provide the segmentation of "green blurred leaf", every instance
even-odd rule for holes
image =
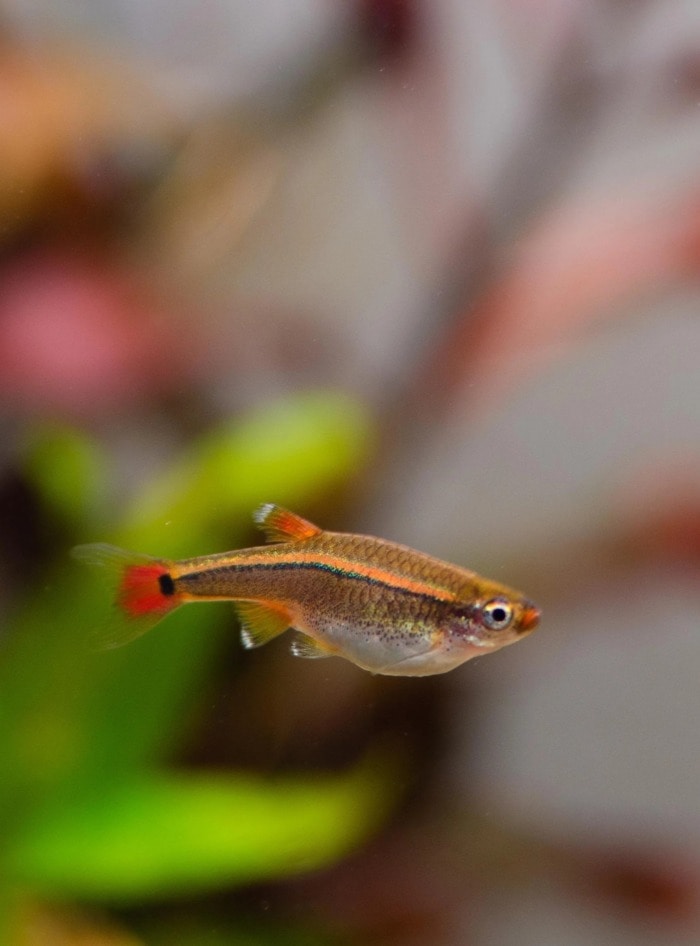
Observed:
[[[75,526],[93,521],[99,513],[104,512],[107,475],[106,462],[97,447],[83,434],[75,429],[57,425],[44,425],[33,430],[25,456],[25,470],[47,504],[65,520]]]
[[[149,486],[113,540],[124,547],[171,557],[223,550],[229,543],[240,544],[250,529],[251,513],[259,502],[269,499],[294,506],[306,504],[331,487],[351,477],[365,460],[370,440],[368,422],[354,402],[334,394],[315,393],[285,399],[256,412],[243,421],[206,436],[166,477]],[[235,634],[238,626],[232,608],[219,604],[198,604],[179,611],[145,637],[124,648],[101,655],[101,661],[112,669],[104,676],[90,708],[92,769],[99,774],[109,757],[118,767],[165,756],[177,731],[173,729],[173,716],[195,700],[221,642],[215,629],[225,627]]]
[[[182,734],[182,719],[188,709],[196,708],[221,640],[216,628],[237,629],[231,607],[203,604],[182,609],[144,638],[118,651],[92,653],[87,644],[89,632],[108,615],[96,577],[78,563],[60,568],[31,598],[4,642],[0,664],[0,832],[21,832],[24,817],[55,791],[109,785],[131,770],[165,759]],[[333,394],[312,394],[273,404],[240,422],[203,438],[171,472],[156,478],[135,503],[127,523],[112,535],[84,534],[84,540],[107,539],[148,552],[193,554],[220,549],[223,540],[241,541],[249,527],[250,512],[259,500],[270,499],[301,507],[342,480],[350,478],[364,461],[369,442],[368,423],[355,403]],[[54,484],[51,479],[75,476],[75,490],[103,489],[98,452],[78,435],[55,428],[37,437],[31,456],[32,470],[59,508],[78,516],[79,507],[66,483]]]
[[[249,883],[311,870],[336,859],[359,843],[384,815],[387,804],[387,779],[366,767],[342,777],[318,777],[313,780],[287,779],[273,782],[242,776],[176,777],[156,776],[131,780],[88,795],[81,795],[42,814],[3,856],[4,872],[16,882],[27,884],[45,896],[118,901],[131,901],[232,884]]]
[[[137,497],[117,538],[123,544],[170,557],[185,557],[212,551],[206,544],[249,529],[251,511],[263,501],[272,501],[293,507],[303,506],[333,486],[352,478],[366,461],[371,441],[368,419],[357,403],[336,393],[316,392],[283,399],[258,410],[243,420],[210,433],[191,449],[167,474],[158,478]]]

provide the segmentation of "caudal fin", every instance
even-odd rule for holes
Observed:
[[[183,602],[182,596],[175,591],[169,563],[142,555],[137,555],[107,544],[98,543],[76,546],[72,551],[73,557],[89,565],[99,568],[112,593],[114,609],[110,620],[106,621],[105,626],[94,634],[96,646],[103,648],[115,648],[127,643],[145,633]]]

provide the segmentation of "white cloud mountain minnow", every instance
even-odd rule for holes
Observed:
[[[107,644],[115,647],[142,634],[181,604],[194,601],[233,600],[240,619],[243,645],[248,648],[263,645],[292,627],[297,633],[291,652],[300,657],[340,656],[373,673],[413,676],[443,673],[476,656],[496,650],[526,636],[539,624],[540,610],[518,592],[459,567],[441,561],[407,547],[373,537],[327,532],[282,507],[266,503],[253,514],[270,545],[177,561],[160,560],[136,555],[102,544],[77,546],[73,555],[87,562],[111,568],[116,579],[116,604],[123,617],[122,627]]]

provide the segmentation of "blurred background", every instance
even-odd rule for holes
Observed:
[[[700,6],[693,0],[266,0],[92,0],[4,0],[0,9],[0,942],[13,946],[392,946],[695,945],[700,939],[700,319]],[[258,651],[242,653],[233,610],[219,604],[187,609],[126,649],[97,653],[85,643],[106,614],[100,587],[67,556],[73,543],[105,540],[162,556],[190,556],[259,542],[249,515],[259,501],[281,502],[328,528],[365,532],[404,542],[526,590],[544,609],[543,625],[526,642],[437,678],[375,678],[344,662],[294,660],[285,637]]]

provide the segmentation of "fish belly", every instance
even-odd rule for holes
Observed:
[[[422,632],[414,628],[400,629],[389,629],[384,626],[366,622],[340,619],[321,619],[316,615],[300,615],[294,626],[316,639],[334,653],[373,673],[416,675],[439,672],[435,669],[420,669],[435,666],[434,635],[427,631]]]

